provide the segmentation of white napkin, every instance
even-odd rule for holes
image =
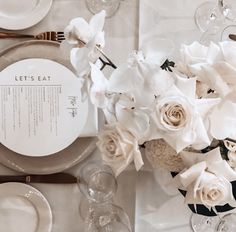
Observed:
[[[98,113],[97,109],[89,100],[88,105],[88,114],[86,123],[80,135],[80,137],[92,137],[97,135],[98,131]]]

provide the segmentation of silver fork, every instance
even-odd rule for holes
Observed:
[[[65,41],[64,32],[48,31],[47,32],[43,32],[36,35],[22,34],[18,33],[6,32],[0,32],[0,39],[20,38],[27,38],[41,40],[48,40],[57,42],[61,43],[64,39]]]

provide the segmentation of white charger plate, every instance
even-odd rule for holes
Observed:
[[[20,172],[36,174],[47,174],[59,172],[69,168],[75,165],[80,162],[93,152],[96,147],[96,138],[92,137],[85,138],[79,138],[68,147],[61,151],[54,154],[42,157],[34,157],[21,155],[10,150],[4,146],[0,144],[0,163],[10,168]],[[0,53],[0,71],[2,70],[11,64],[16,62],[20,60],[31,58],[40,58],[49,59],[57,62],[63,65],[72,70],[73,70],[69,60],[66,60],[62,54],[58,43],[49,41],[27,41],[15,45],[1,52]]]
[[[18,214],[19,218],[11,222],[13,225],[13,230],[16,231],[17,229],[17,220],[22,219],[22,214],[26,213],[31,214],[31,216],[36,217],[35,225],[28,225],[31,229],[26,226],[31,222],[27,221],[24,222],[20,221],[20,224],[27,228],[31,230],[26,232],[50,232],[52,228],[52,213],[49,204],[46,199],[41,192],[30,186],[25,184],[11,182],[13,183],[5,183],[0,185],[0,201],[3,201],[2,208],[0,206],[0,210],[4,217],[9,216],[10,212],[17,214],[16,210],[17,204],[11,205],[17,202],[20,211]],[[4,211],[7,211],[7,214],[4,214]],[[0,225],[0,228],[4,227]],[[21,228],[18,228],[18,232]],[[6,223],[6,220],[3,222]],[[11,206],[6,206],[9,205]]]
[[[5,1],[0,1],[0,28],[2,28],[10,30],[19,30],[31,27],[39,22],[46,16],[50,9],[52,4],[52,0],[9,0]]]

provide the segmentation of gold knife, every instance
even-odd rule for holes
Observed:
[[[77,183],[77,178],[74,176],[70,174],[66,173],[55,173],[57,174],[39,175],[16,175],[18,176],[10,175],[0,175],[0,183],[11,182],[15,182],[28,183],[26,184],[33,183],[37,183],[56,184],[73,184]]]
[[[236,41],[236,34],[229,34],[229,38],[232,40]]]

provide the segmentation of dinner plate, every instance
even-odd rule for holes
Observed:
[[[90,154],[96,147],[96,139],[93,137],[89,137],[85,138],[78,138],[69,146],[61,151],[54,154],[42,157],[33,157],[21,155],[10,150],[1,144],[0,145],[0,162],[4,165],[17,171],[28,173],[37,174],[46,174],[58,172],[67,169],[80,162]],[[59,63],[65,66],[71,70],[73,70],[69,60],[65,59],[59,47],[60,46],[58,43],[49,41],[27,41],[15,45],[6,49],[0,53],[1,60],[0,63],[0,71],[15,62],[26,59],[31,58],[39,58],[48,59]]]
[[[39,232],[50,232],[52,228],[52,213],[49,204],[44,196],[39,191],[32,187],[28,185],[20,183],[13,183],[5,183],[0,185],[0,227],[0,231],[16,231]]]
[[[81,92],[81,81],[71,70],[57,62],[48,59],[34,58],[18,61],[8,66],[0,72],[0,93],[1,97],[0,110],[0,120],[1,124],[0,131],[0,142],[11,150],[26,156],[40,157],[50,155],[60,151],[64,149],[73,143],[83,131],[88,118],[88,99],[82,99]]]
[[[19,30],[27,28],[32,26],[38,23],[39,22],[46,16],[50,9],[52,4],[52,0],[9,0],[5,1],[0,1],[0,28],[2,28],[10,30]]]

